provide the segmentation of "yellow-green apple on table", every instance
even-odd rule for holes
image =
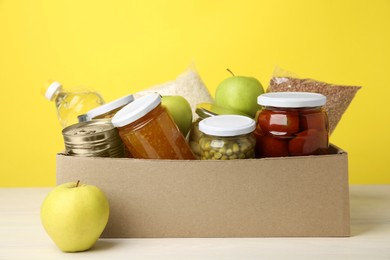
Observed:
[[[57,246],[64,252],[75,252],[88,250],[95,244],[103,231],[108,221],[109,215],[109,204],[107,199],[103,192],[95,186],[83,184],[76,182],[65,183],[57,186],[47,195],[41,207],[41,219],[43,226],[48,234]]]
[[[192,125],[192,111],[191,107],[189,103],[183,96],[177,95],[164,95],[166,96],[162,96],[162,105],[165,106],[169,113],[172,117],[174,121],[183,135],[186,137]]]
[[[215,103],[220,106],[229,108],[237,110],[254,118],[257,112],[260,108],[257,102],[257,97],[265,92],[262,85],[257,79],[253,77],[243,76],[235,76],[232,72],[232,77],[227,78],[220,83],[217,87],[215,94]]]

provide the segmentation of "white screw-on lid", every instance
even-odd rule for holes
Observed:
[[[133,95],[129,94],[131,95],[128,95],[113,101],[100,106],[91,110],[86,113],[87,116],[87,120],[90,120],[97,116],[101,115],[118,108],[122,106],[126,105],[133,101],[134,99]]]
[[[116,127],[121,127],[129,124],[144,116],[159,105],[161,102],[161,96],[157,93],[152,93],[154,94],[149,94],[136,99],[132,102],[124,107],[116,113],[112,119],[112,124]]]
[[[311,107],[316,107],[325,105],[326,101],[326,96],[317,93],[303,92],[273,92],[269,93],[263,94],[257,97],[257,104],[264,106],[280,107],[287,108]]]
[[[62,88],[62,86],[59,82],[55,81],[50,84],[50,85],[47,89],[45,93],[45,97],[49,100],[51,100],[58,89]]]
[[[199,130],[204,133],[209,135],[220,136],[236,136],[250,133],[255,130],[255,121],[251,118],[245,116],[235,115],[216,115],[218,116],[209,117],[199,122]]]

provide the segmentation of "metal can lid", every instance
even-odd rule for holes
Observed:
[[[288,108],[313,107],[324,106],[326,102],[326,96],[317,93],[303,92],[271,92],[258,96],[257,101],[258,104],[264,106]]]
[[[115,139],[118,135],[118,134],[115,128],[111,123],[110,120],[104,119],[100,120],[93,120],[85,122],[81,122],[67,127],[62,130],[63,137],[66,144],[75,144],[73,145],[81,144],[86,145],[89,143],[99,143],[106,140],[114,137]]]
[[[218,136],[225,136],[223,137],[231,136],[235,136],[247,134],[252,133],[255,129],[255,122],[253,119],[246,116],[236,115],[219,115],[207,118],[199,122],[199,130],[204,133],[209,135]]]
[[[118,108],[126,105],[130,103],[134,100],[134,96],[131,94],[126,96],[125,96],[108,103],[105,104],[91,110],[86,113],[87,117],[87,120],[91,120],[96,117],[100,115],[104,114]]]

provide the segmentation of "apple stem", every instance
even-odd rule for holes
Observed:
[[[233,75],[231,76],[235,76],[235,75],[228,67],[227,70],[227,71]]]
[[[78,186],[80,182],[80,180],[78,180],[75,187],[79,187]]]

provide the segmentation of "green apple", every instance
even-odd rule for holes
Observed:
[[[253,77],[241,76],[235,76],[233,73],[233,76],[226,79],[221,82],[217,87],[215,94],[215,104],[220,106],[237,110],[254,118],[256,114],[260,107],[257,103],[257,97],[265,92],[262,85],[257,79]]]
[[[77,184],[74,182],[61,184],[52,190],[45,199],[41,207],[41,219],[43,226],[56,245],[64,252],[75,252],[88,250],[95,244],[103,231],[108,221],[109,215],[109,204],[107,199],[103,192],[97,187],[92,185],[80,184],[78,180]]]
[[[165,106],[169,113],[172,117],[174,121],[183,135],[186,137],[191,128],[192,124],[192,110],[190,105],[188,101],[182,96],[176,95],[171,95],[173,96],[166,95],[168,96],[162,96],[162,105]]]

